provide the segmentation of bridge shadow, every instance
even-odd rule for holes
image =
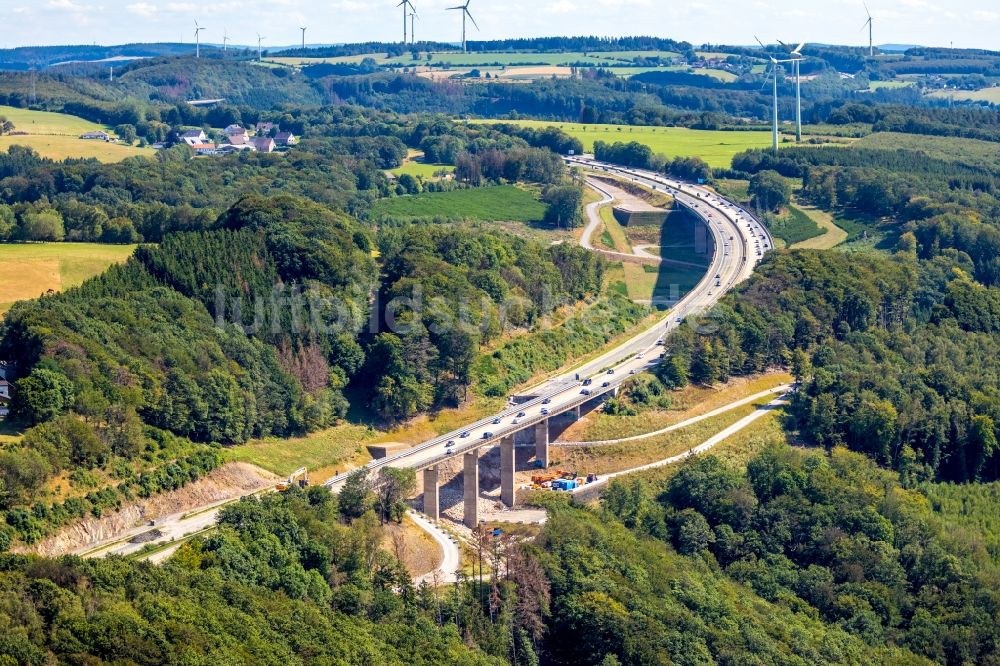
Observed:
[[[653,291],[653,306],[659,310],[667,310],[697,285],[704,277],[711,263],[715,248],[714,239],[705,223],[697,216],[686,209],[678,208],[669,212],[660,229],[659,238],[659,253],[662,258],[670,261],[662,263],[657,269],[657,276]]]

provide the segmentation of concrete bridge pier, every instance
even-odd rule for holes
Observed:
[[[479,454],[478,449],[464,453],[464,470],[463,474],[464,508],[463,521],[465,526],[471,529],[477,528],[479,521],[478,501],[479,497]]]
[[[513,436],[506,436],[501,439],[500,446],[500,470],[501,502],[508,507],[514,507],[516,499],[515,468],[515,444]]]
[[[438,521],[440,517],[439,484],[439,470],[435,467],[430,467],[423,470],[423,513],[429,517],[432,521]]]
[[[549,467],[549,420],[546,419],[534,425],[534,431],[535,451],[536,461],[540,461],[544,468]]]

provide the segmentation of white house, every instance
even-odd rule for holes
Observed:
[[[110,139],[110,135],[106,132],[99,130],[88,132],[80,136],[81,139],[88,140],[96,140],[107,141]]]
[[[181,141],[191,146],[200,145],[204,145],[207,141],[207,136],[204,131],[200,130],[190,130],[183,132],[180,136]]]
[[[292,132],[282,131],[277,134],[274,141],[279,145],[288,147],[297,145],[299,141],[297,137]]]
[[[10,399],[11,384],[5,379],[0,379],[0,398],[8,400]]]
[[[234,137],[239,137],[245,140],[249,138],[249,134],[246,129],[238,125],[229,125],[223,130],[226,136],[231,139]]]

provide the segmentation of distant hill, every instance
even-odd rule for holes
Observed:
[[[140,43],[134,44],[104,46],[100,45],[74,45],[52,46],[20,47],[12,49],[0,49],[0,70],[26,71],[32,68],[43,68],[61,63],[98,61],[116,58],[143,58],[191,54],[195,48],[192,44],[174,43]]]
[[[910,49],[921,48],[919,45],[893,44],[886,44],[882,45],[877,45],[876,47],[880,52],[895,53],[904,53]]]

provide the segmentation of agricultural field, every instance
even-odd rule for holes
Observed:
[[[6,312],[16,301],[39,297],[50,290],[59,291],[78,285],[87,279],[103,272],[111,265],[125,261],[135,250],[135,245],[114,245],[79,243],[30,243],[26,244],[0,244],[0,313]]]
[[[421,53],[419,60],[414,60],[410,53],[392,57],[385,53],[323,58],[295,57],[281,57],[269,58],[265,62],[298,67],[316,64],[357,64],[370,57],[382,66],[407,67],[417,65],[464,67],[497,66],[529,66],[533,65],[566,66],[583,64],[589,67],[626,65],[638,58],[660,57],[665,59],[677,57],[677,53],[647,51],[595,53],[571,52],[554,53],[530,52],[464,53],[456,52]]]
[[[730,167],[733,156],[748,149],[768,147],[771,141],[770,133],[765,131],[740,130],[736,131],[717,131],[695,130],[686,128],[618,125],[590,125],[529,120],[497,122],[512,122],[518,125],[536,127],[555,126],[582,141],[587,152],[593,151],[594,142],[598,140],[610,143],[617,141],[625,142],[636,141],[648,146],[656,153],[664,155],[669,158],[695,156],[700,157],[713,167],[718,168]]]
[[[724,70],[705,68],[696,68],[691,70],[693,74],[713,77],[723,82],[728,83],[735,82],[738,78],[737,74]]]
[[[103,130],[108,132],[108,128],[75,116],[58,113],[28,110],[0,105],[0,114],[15,125],[14,131],[28,134],[0,135],[0,151],[14,145],[28,146],[44,157],[59,160],[70,158],[93,158],[103,162],[116,162],[132,156],[154,154],[152,150],[94,140],[83,140],[78,137],[88,131]]]
[[[397,176],[407,174],[427,180],[439,180],[441,173],[451,173],[455,170],[453,166],[446,165],[430,164],[423,161],[424,155],[423,151],[411,150],[401,166],[389,172]]]
[[[467,219],[481,221],[513,221],[530,223],[541,222],[547,209],[546,205],[538,200],[535,194],[527,190],[513,186],[499,186],[456,190],[447,192],[432,192],[381,200],[373,208],[373,215],[376,219],[386,216],[414,219],[425,218]]]
[[[870,81],[869,89],[873,91],[881,89],[896,89],[908,87],[912,87],[915,83],[914,81],[898,80],[888,80],[884,81]]]
[[[961,101],[984,102],[992,104],[1000,104],[1000,86],[994,86],[973,91],[961,90],[935,91],[928,96],[942,99],[954,98]]]

